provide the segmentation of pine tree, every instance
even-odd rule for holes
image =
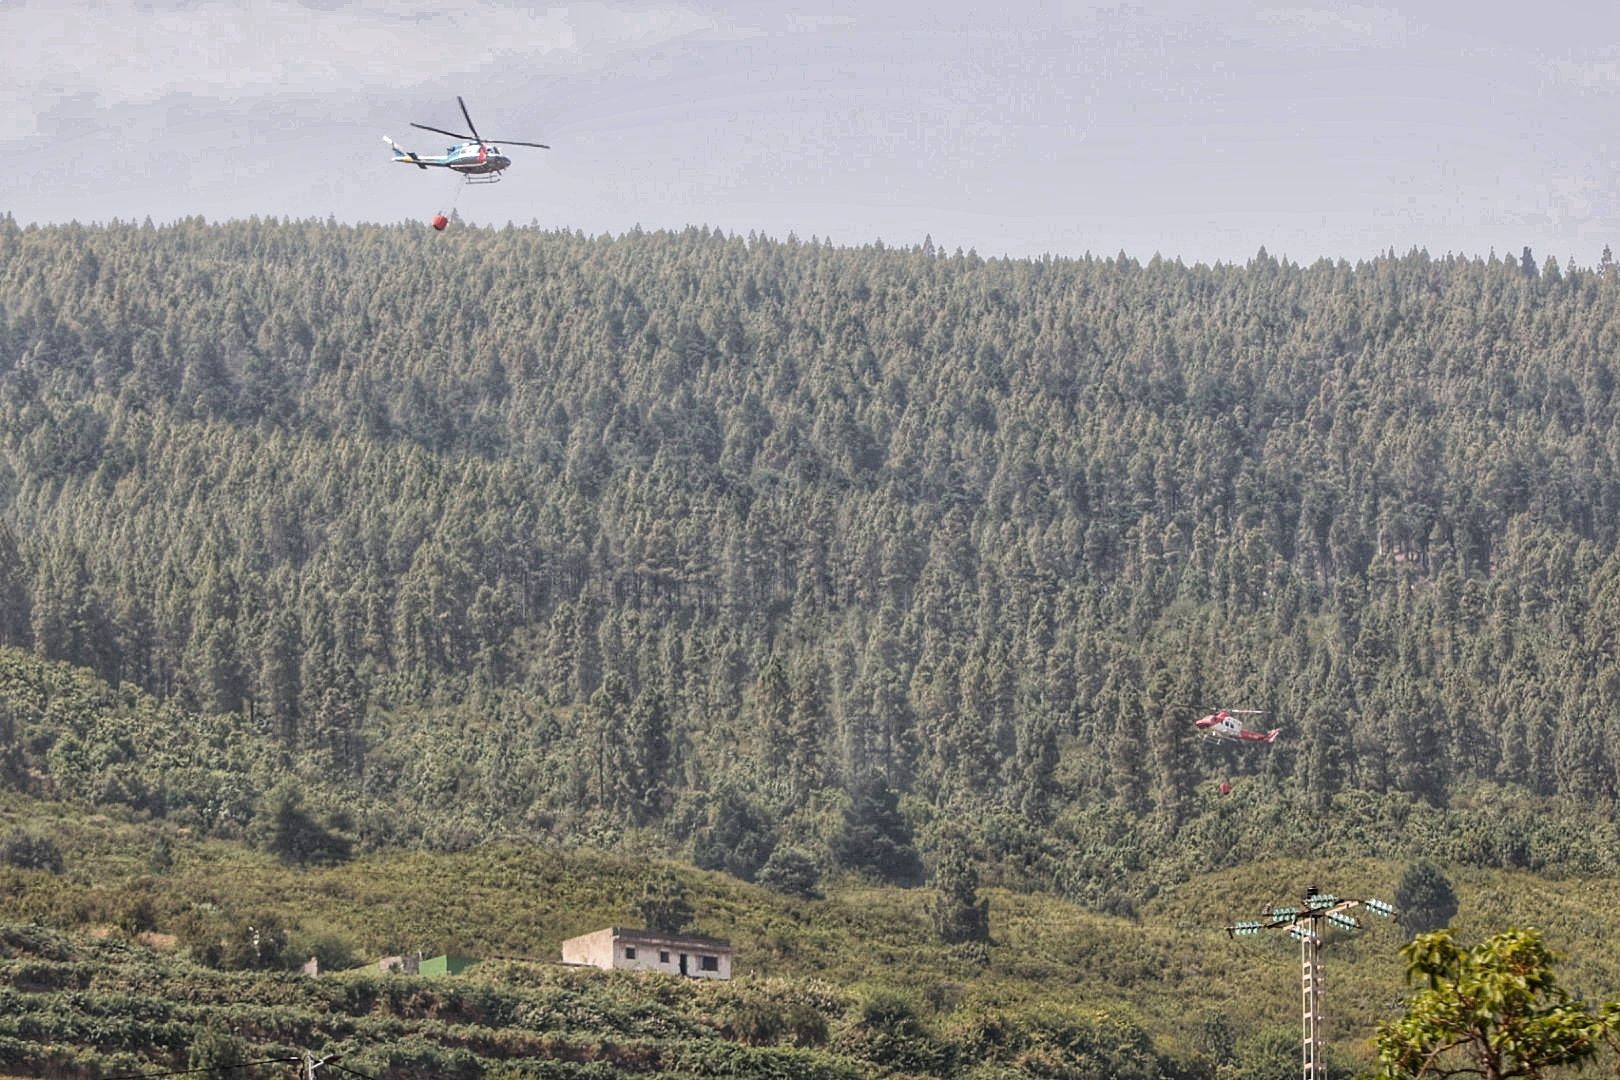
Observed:
[[[1448,926],[1458,911],[1458,901],[1450,883],[1438,866],[1428,859],[1421,859],[1407,865],[1402,877],[1396,888],[1393,898],[1398,913],[1397,920],[1404,931],[1411,936],[1428,933]]]
[[[844,814],[842,828],[832,842],[832,854],[841,867],[885,881],[905,886],[917,884],[922,876],[922,866],[913,843],[912,829],[898,809],[898,796],[874,775],[858,781],[850,794],[850,803]]]
[[[989,900],[978,895],[979,874],[967,853],[958,846],[953,846],[942,855],[935,872],[935,895],[929,907],[936,934],[943,943],[989,942]]]
[[[299,701],[301,696],[298,632],[296,624],[290,612],[283,608],[268,615],[259,648],[259,661],[256,682],[256,696],[261,702],[275,731],[289,745],[296,745],[298,740]]]
[[[632,786],[636,779],[631,773],[628,749],[630,698],[627,682],[616,672],[609,672],[591,697],[587,710],[586,725],[592,762],[592,792],[595,805],[619,813],[627,813],[632,803]]]
[[[31,621],[28,583],[31,577],[14,533],[4,522],[0,520],[0,644],[24,648],[31,643]]]
[[[628,730],[630,768],[634,775],[631,810],[635,824],[646,824],[659,818],[668,812],[673,796],[672,778],[677,770],[673,759],[669,711],[662,693],[655,687],[650,687],[637,696],[629,711]]]

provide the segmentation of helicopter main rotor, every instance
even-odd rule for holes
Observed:
[[[499,139],[485,140],[479,135],[462,98],[458,95],[457,100],[472,135],[467,135],[413,122],[410,126],[467,141],[473,141],[482,146],[492,143],[498,143],[546,149],[550,149],[549,145],[532,142]]]

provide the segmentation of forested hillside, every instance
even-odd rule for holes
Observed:
[[[963,844],[1005,881],[1126,909],[1163,880],[1322,839],[1342,852],[1426,853],[1482,865],[1620,868],[1610,805],[1620,785],[1620,468],[1620,285],[1610,267],[1408,254],[1357,264],[1198,266],[1126,258],[1024,261],[683,231],[596,238],[553,232],[263,221],[23,228],[0,218],[0,644],[85,667],[126,689],[124,742],[88,737],[52,705],[62,670],[5,653],[5,781],[34,794],[128,803],[232,833],[288,769],[348,808],[331,826],[365,845],[465,846],[498,831],[608,844],[654,841],[746,878],[790,846],[822,865],[916,880],[921,854]],[[168,739],[172,757],[207,749],[160,733],[169,721],[223,732],[215,762],[243,785],[233,802],[146,771],[145,740]],[[1191,719],[1214,705],[1267,709],[1285,733],[1272,747],[1216,747],[1197,740]],[[100,782],[121,753],[128,782]]]

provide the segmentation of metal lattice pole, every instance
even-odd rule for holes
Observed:
[[[1319,1053],[1321,1034],[1322,1000],[1323,991],[1320,958],[1321,941],[1313,935],[1303,935],[1301,941],[1303,1023],[1302,1028],[1302,1080],[1326,1080],[1326,1066]]]
[[[1256,935],[1265,930],[1282,929],[1301,942],[1302,1036],[1302,1080],[1326,1080],[1327,1070],[1323,1039],[1324,1011],[1323,1000],[1324,984],[1320,953],[1323,942],[1324,924],[1346,930],[1360,929],[1360,922],[1348,913],[1354,908],[1363,907],[1383,917],[1393,917],[1395,910],[1392,905],[1377,899],[1342,898],[1321,892],[1313,887],[1307,889],[1302,907],[1267,907],[1262,913],[1264,919],[1238,922],[1225,928],[1230,937]]]

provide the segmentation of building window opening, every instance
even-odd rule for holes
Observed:
[[[662,964],[668,964],[670,961],[670,953],[667,951],[660,951],[659,958],[659,962]]]
[[[717,972],[719,969],[718,956],[704,955],[700,957],[700,970]]]
[[[625,959],[630,960],[636,959],[637,953],[635,946],[626,946],[624,949],[624,955]]]

